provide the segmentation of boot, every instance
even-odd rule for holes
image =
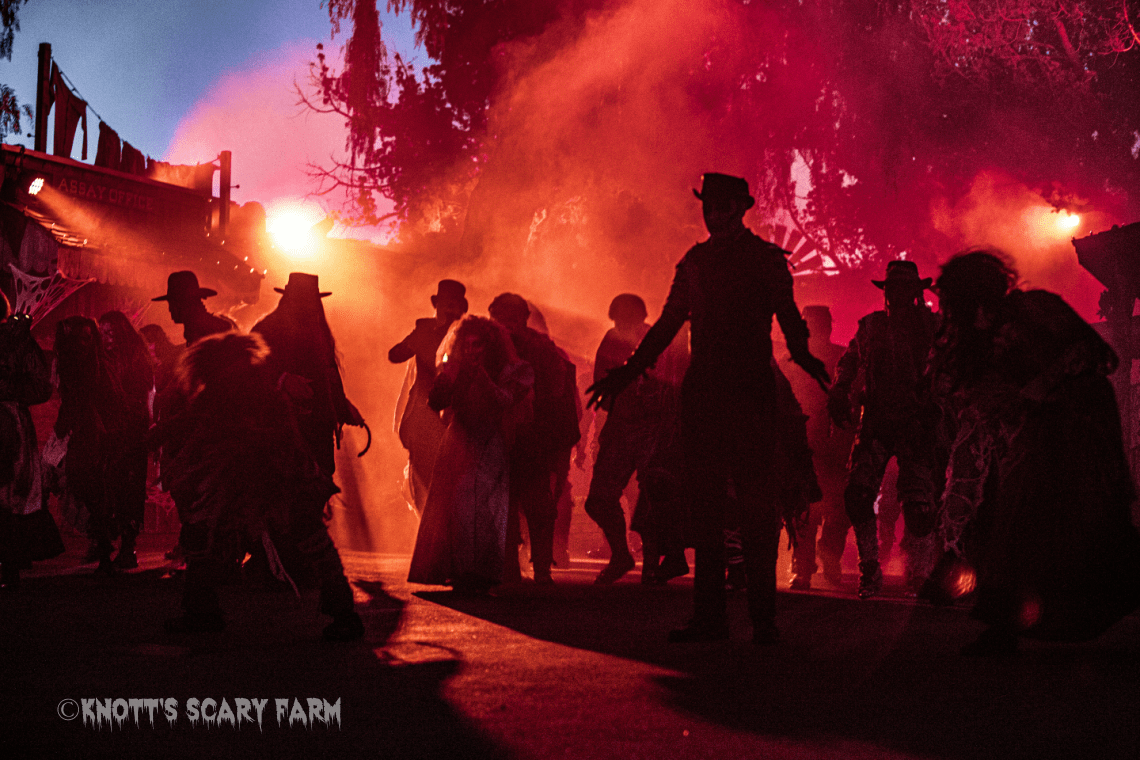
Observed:
[[[875,518],[853,526],[855,533],[859,557],[860,580],[858,595],[860,599],[868,599],[881,593],[883,585],[883,576],[878,558],[879,547],[877,526]]]
[[[629,549],[626,536],[624,515],[601,526],[609,547],[611,556],[609,563],[598,575],[595,580],[595,585],[611,585],[635,567],[635,561]]]

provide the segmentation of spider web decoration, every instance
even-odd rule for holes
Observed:
[[[28,314],[31,318],[33,327],[57,306],[77,290],[90,282],[95,282],[94,278],[79,280],[70,278],[57,271],[49,277],[39,277],[22,272],[13,264],[8,264],[15,278],[16,300],[14,312]]]
[[[798,230],[778,224],[760,226],[758,232],[759,236],[789,252],[787,259],[793,271],[793,276],[802,276],[810,274],[823,274],[829,277],[840,274],[840,268],[834,258],[825,252]]]

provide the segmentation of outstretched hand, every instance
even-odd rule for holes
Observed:
[[[635,381],[642,371],[632,367],[627,363],[610,370],[604,377],[593,384],[586,391],[589,396],[587,403],[587,408],[596,408],[610,405],[614,399],[627,387]]]

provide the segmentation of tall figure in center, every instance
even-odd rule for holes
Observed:
[[[670,642],[710,641],[729,638],[726,611],[724,531],[729,482],[733,484],[739,506],[754,643],[762,645],[774,644],[779,638],[775,622],[776,565],[781,517],[774,499],[775,381],[772,369],[772,315],[778,319],[794,361],[821,384],[829,380],[823,363],[808,351],[808,330],[794,301],[793,283],[783,250],[754,235],[743,223],[744,214],[755,202],[744,179],[717,173],[704,174],[701,192],[695,191],[711,238],[692,247],[679,264],[663,312],[626,363],[616,368],[591,388],[591,404],[600,404],[621,392],[652,365],[687,320],[691,322],[691,362],[682,385],[681,415],[686,477],[690,489],[696,557],[693,619],[686,627],[670,632]]]

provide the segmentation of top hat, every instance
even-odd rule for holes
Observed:
[[[709,200],[714,201],[718,200],[739,199],[746,202],[746,208],[751,208],[756,200],[750,195],[747,181],[742,178],[719,173],[707,173],[702,176],[702,191],[693,190],[694,196],[703,201]]]
[[[328,297],[332,292],[320,292],[318,286],[318,275],[291,272],[285,288],[273,288],[276,292],[292,297],[314,299]]]
[[[465,295],[466,289],[464,285],[456,280],[446,279],[439,281],[436,294],[431,297],[434,299],[442,299],[448,301],[455,301],[464,303],[466,306],[466,300]]]
[[[215,290],[200,287],[195,273],[191,271],[178,271],[168,275],[167,294],[152,299],[152,301],[171,301],[182,302],[190,300],[198,300],[218,295]]]
[[[871,280],[875,286],[882,289],[889,283],[903,283],[912,285],[921,290],[931,287],[932,278],[920,278],[917,264],[911,261],[903,260],[888,261],[886,272],[886,278],[882,280]]]

